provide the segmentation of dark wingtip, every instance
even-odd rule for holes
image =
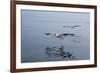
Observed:
[[[45,35],[50,35],[50,33],[45,33]]]

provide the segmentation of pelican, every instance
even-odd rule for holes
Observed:
[[[62,27],[67,27],[72,29],[78,27],[80,27],[80,25],[75,25],[77,26],[64,26]]]
[[[76,34],[66,33],[62,34],[54,33],[56,34],[49,33],[45,33],[45,35],[51,35],[57,38],[60,38],[62,41],[64,38],[64,36],[74,36]]]

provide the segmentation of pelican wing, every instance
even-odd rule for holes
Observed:
[[[45,33],[45,35],[51,35],[51,33]]]
[[[79,25],[75,25],[77,26],[73,26],[72,28],[79,27],[81,26]]]
[[[72,33],[65,33],[61,35],[65,36],[69,36],[68,35],[72,36],[76,35]]]

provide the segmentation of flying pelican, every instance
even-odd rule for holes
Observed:
[[[64,38],[64,36],[75,36],[75,34],[68,33],[60,34],[54,33],[56,34],[49,33],[45,33],[45,35],[51,35],[57,38],[60,38],[62,41]]]
[[[67,27],[72,29],[76,27],[80,27],[80,25],[77,25],[73,26],[64,26],[62,27]]]

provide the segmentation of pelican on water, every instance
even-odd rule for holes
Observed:
[[[62,27],[67,27],[73,29],[77,27],[80,27],[80,25],[77,25],[73,26],[64,26]]]
[[[49,33],[45,33],[45,35],[51,35],[57,38],[60,38],[62,41],[64,38],[64,36],[74,36],[76,34],[68,33],[61,34],[55,33],[56,34]]]

